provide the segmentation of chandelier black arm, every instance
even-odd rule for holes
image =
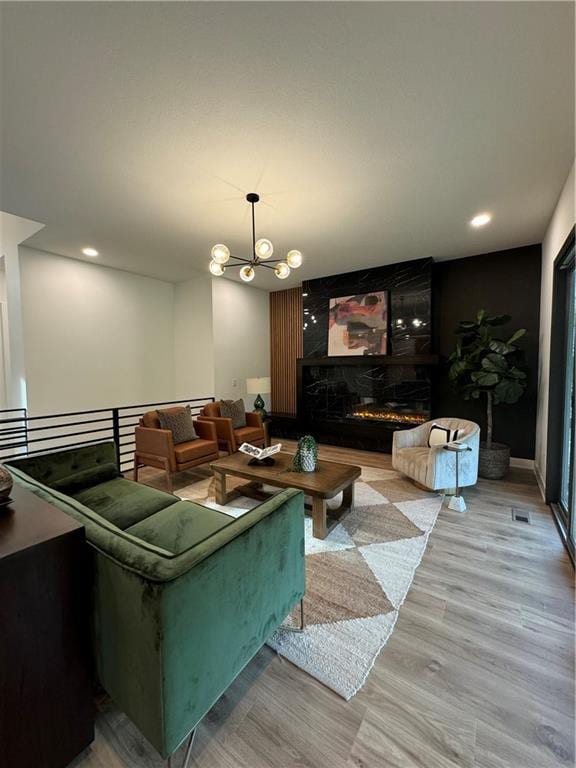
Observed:
[[[232,255],[231,254],[230,259],[234,259],[245,264],[250,264],[250,265],[254,264],[254,262],[250,260],[239,257]],[[226,265],[231,266],[240,266],[237,264],[229,264],[227,261]]]
[[[259,262],[258,264],[259,268],[260,266],[263,267],[273,270],[277,269],[269,263],[271,262],[266,263],[262,262]],[[277,260],[279,262],[284,260]]]
[[[231,255],[230,260],[234,259],[244,264],[248,264],[254,267],[259,266],[265,267],[270,269],[274,269],[272,265],[284,261],[283,259],[269,260],[256,262],[239,257]],[[240,266],[240,264],[232,264],[228,261],[225,266],[235,267],[236,266]]]

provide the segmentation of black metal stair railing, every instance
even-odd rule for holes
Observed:
[[[133,468],[133,456],[135,447],[134,430],[144,412],[160,408],[181,405],[190,405],[193,417],[198,416],[203,406],[210,402],[214,402],[214,396],[113,407],[34,416],[29,416],[25,408],[0,410],[0,463],[11,459],[47,453],[67,448],[72,448],[112,440],[115,444],[120,469],[125,472]]]

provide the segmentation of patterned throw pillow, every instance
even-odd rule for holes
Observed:
[[[197,435],[194,428],[190,405],[176,411],[170,410],[158,410],[157,413],[161,428],[172,431],[174,445],[198,439]]]
[[[431,427],[428,439],[428,446],[431,447],[437,445],[444,445],[457,440],[459,429],[453,430],[434,423]]]
[[[232,425],[233,429],[238,429],[246,426],[246,420],[245,407],[243,399],[236,400],[238,401],[226,400],[220,400],[220,412],[222,417],[232,419]]]

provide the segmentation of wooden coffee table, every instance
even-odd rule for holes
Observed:
[[[314,473],[300,473],[289,471],[292,465],[293,455],[281,452],[274,455],[275,466],[249,466],[250,457],[242,453],[236,453],[211,463],[211,468],[214,474],[216,502],[224,506],[235,496],[246,493],[253,496],[256,490],[261,499],[262,494],[259,488],[263,483],[279,488],[296,488],[312,498],[313,535],[317,538],[324,539],[329,531],[343,515],[352,509],[354,504],[354,482],[361,476],[361,467],[319,460]],[[241,486],[230,493],[226,491],[226,479],[227,475],[243,478],[250,481],[250,485]],[[329,510],[330,524],[328,526],[326,501],[334,496],[343,491],[342,505],[336,510]]]

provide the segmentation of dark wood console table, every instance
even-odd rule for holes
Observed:
[[[0,765],[13,768],[65,768],[94,738],[94,708],[92,696],[90,665],[88,550],[85,544],[83,527],[66,514],[19,486],[14,486],[11,504],[0,507]]]

